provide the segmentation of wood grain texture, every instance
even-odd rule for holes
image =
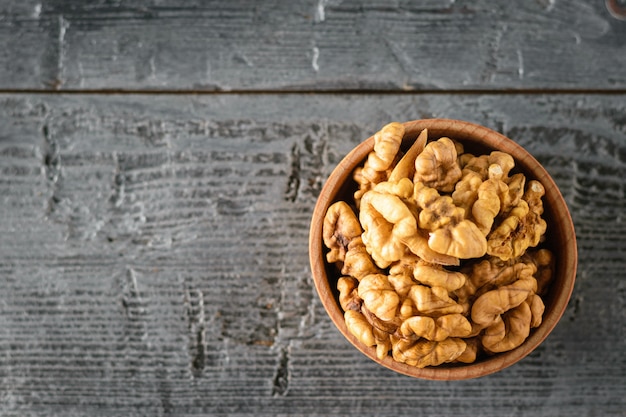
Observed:
[[[623,416],[626,408],[626,287],[623,280],[626,255],[626,117],[626,96],[436,95],[406,96],[249,95],[188,96],[0,95],[0,416],[354,415]],[[476,380],[456,382],[421,381],[398,375],[373,363],[349,345],[331,324],[311,283],[307,251],[309,219],[321,184],[343,155],[389,120],[409,120],[426,117],[447,117],[471,120],[502,132],[526,147],[550,171],[571,208],[579,246],[578,280],[565,316],[545,342],[529,357],[500,373]]]
[[[71,0],[6,0],[0,8],[0,89],[80,90],[84,89],[169,90],[343,90],[347,89],[406,90],[485,89],[597,89],[620,90],[626,89],[626,22],[611,14],[603,1],[577,0],[564,1],[540,0],[518,3],[507,1],[403,1],[313,0],[298,2],[276,0],[260,2],[250,0],[218,1],[139,0],[131,2],[109,1],[86,2]]]

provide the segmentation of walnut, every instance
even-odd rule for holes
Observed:
[[[469,171],[474,172],[483,180],[488,179],[488,169],[490,164],[488,155],[484,155],[476,156],[468,153],[463,155],[458,158],[458,163],[462,171],[462,175],[466,175]]]
[[[412,277],[412,272],[406,270],[402,270],[398,267],[391,267],[389,273],[388,280],[393,287],[397,294],[402,298],[406,298],[408,294],[411,287],[416,284]]]
[[[436,252],[456,258],[478,258],[485,254],[487,247],[486,239],[474,223],[465,219],[463,209],[455,206],[451,196],[440,196],[436,190],[419,182],[415,184],[413,197],[416,203],[422,210],[419,215],[419,227],[430,231],[428,242],[429,248]]]
[[[364,167],[359,167],[354,170],[353,177],[354,181],[359,185],[358,189],[354,193],[354,198],[356,207],[360,209],[360,203],[363,195],[368,191],[372,189],[375,184],[383,181],[387,178],[385,172],[377,173],[374,171],[377,175],[373,178],[367,177],[367,170],[364,174]]]
[[[358,294],[366,308],[379,318],[383,320],[392,320],[395,316],[400,300],[394,289],[391,285],[386,275],[382,274],[372,274],[363,278],[358,285]]]
[[[505,181],[507,185],[507,193],[500,196],[501,203],[500,214],[504,214],[511,210],[514,206],[518,205],[523,195],[525,186],[526,177],[523,174],[519,173],[512,176]]]
[[[407,178],[403,178],[396,182],[386,181],[376,184],[372,189],[378,193],[389,194],[399,197],[404,200],[410,198],[413,194],[413,183]]]
[[[498,179],[490,179],[483,182],[479,187],[477,191],[477,199],[473,204],[471,210],[472,218],[483,235],[487,236],[491,230],[493,224],[496,217],[499,213],[501,208],[501,203],[500,194],[505,194],[508,189],[505,183]]]
[[[428,366],[437,366],[447,362],[452,362],[458,358],[466,349],[466,344],[461,338],[449,338],[439,342],[424,340],[420,340],[416,342],[406,342],[393,344],[392,352],[394,360],[421,368]]]
[[[531,328],[535,328],[540,326],[543,318],[543,314],[545,310],[545,306],[542,299],[539,295],[535,294],[530,294],[528,299],[525,301],[529,306],[531,311],[531,315],[532,319],[530,324]]]
[[[422,182],[428,186],[444,192],[452,192],[456,183],[462,176],[461,169],[457,162],[457,152],[454,142],[448,138],[444,137],[435,141],[428,143],[422,152],[418,156],[415,161],[415,167],[416,171],[414,179],[415,182]]]
[[[468,170],[467,173],[464,169],[462,179],[456,184],[454,192],[451,195],[454,205],[463,209],[466,216],[471,214],[471,209],[478,197],[478,190],[483,182],[483,180],[477,172]]]
[[[376,343],[371,326],[360,312],[352,310],[347,310],[344,314],[344,318],[347,329],[353,335],[362,343],[366,346],[374,346]]]
[[[500,203],[500,210],[499,214],[504,214],[518,204],[524,192],[525,181],[526,179],[524,175],[520,173],[515,174],[510,177],[508,176],[511,170],[514,166],[514,160],[510,155],[498,151],[494,151],[489,155],[488,160],[490,164],[488,168],[488,180],[497,183],[496,187]]]
[[[519,256],[529,247],[534,247],[538,245],[547,228],[547,224],[543,218],[541,217],[544,211],[542,198],[545,194],[545,189],[539,181],[534,180],[529,182],[528,187],[522,198],[528,203],[529,211],[524,225],[525,227],[524,231],[529,235],[529,239],[528,246],[522,250],[520,248],[517,252],[521,252]]]
[[[484,255],[487,251],[487,242],[484,236],[475,224],[468,220],[464,220],[455,225],[439,229],[431,233],[428,242],[428,246],[435,251],[450,256],[463,259],[478,258]]]
[[[437,316],[458,313],[462,313],[463,309],[455,300],[450,297],[448,291],[442,287],[429,287],[422,285],[413,285],[409,292],[409,297],[413,301],[418,312],[424,315]]]
[[[523,261],[513,264],[502,261],[496,257],[490,257],[463,270],[468,275],[465,285],[454,293],[458,303],[464,306],[463,315],[471,308],[480,309],[480,302],[477,307],[476,301],[485,294],[491,292],[488,297],[493,297],[504,306],[500,309],[504,311],[521,300],[524,292],[528,295],[524,302],[528,303],[532,312],[532,320],[531,327],[539,327],[544,310],[543,300],[535,293],[537,288],[536,279],[537,268],[532,261]],[[471,316],[474,327],[473,335],[478,334],[481,330],[490,325],[489,321],[497,321],[497,313],[489,317],[485,315],[481,320],[478,315],[486,313],[485,311],[480,312],[471,310],[476,316]],[[512,289],[521,291],[514,300],[509,300],[509,306],[503,305],[507,286],[521,280],[527,280],[526,288],[513,287]],[[498,297],[494,297],[494,290],[503,289]],[[485,304],[489,301],[482,300]]]
[[[537,294],[544,296],[548,286],[551,281],[554,274],[554,255],[547,249],[540,249],[535,251],[529,251],[521,258],[525,262],[532,263],[537,268],[537,272],[534,274],[537,281]]]
[[[371,190],[364,195],[361,201],[361,206],[359,218],[364,230],[362,236],[363,241],[376,264],[381,268],[386,268],[392,263],[402,258],[406,248],[403,242],[404,238],[414,236],[417,232],[417,224],[415,219],[408,208],[398,196]]]
[[[531,279],[537,270],[533,263],[518,262],[514,263],[510,262],[505,262],[496,257],[490,257],[482,262],[490,264],[487,268],[484,263],[482,269],[480,266],[474,269],[472,279],[477,289],[475,295],[477,297],[488,291],[510,284],[520,279]]]
[[[462,171],[463,177],[456,185],[454,191],[451,195],[456,206],[464,209],[466,217],[472,219],[485,235],[489,233],[497,215],[505,214],[518,204],[524,192],[525,176],[519,173],[507,178],[508,173],[513,168],[514,163],[511,157],[501,152],[493,152],[488,156],[475,157],[469,154],[470,160],[463,162],[462,158],[460,163],[466,166]]]
[[[402,323],[400,330],[403,337],[408,338],[413,338],[415,339],[424,338],[429,340],[438,341],[446,339],[449,336],[443,332],[437,332],[437,326],[433,318],[426,316],[415,315],[408,318]]]
[[[367,275],[380,272],[380,270],[375,264],[364,245],[361,237],[357,237],[352,239],[348,246],[344,259],[342,270],[341,269],[342,274],[354,277],[358,280]]]
[[[508,217],[494,230],[488,235],[487,246],[487,253],[499,257],[503,260],[515,259],[523,255],[529,247],[534,247],[538,245],[547,228],[546,222],[542,219],[543,209],[543,205],[541,198],[545,193],[544,187],[537,181],[530,181],[527,190],[524,194],[522,200],[508,213]]]
[[[379,339],[375,337],[376,343],[376,355],[379,360],[381,360],[388,356],[389,352],[392,348],[391,340],[388,334],[383,338]]]
[[[323,239],[325,244],[330,250],[327,255],[327,261],[331,263],[344,261],[348,246],[353,239],[360,236],[362,232],[361,225],[356,216],[348,204],[342,201],[338,201],[329,207],[325,216],[323,226]]]
[[[377,171],[383,171],[389,168],[394,160],[398,152],[404,136],[405,130],[404,126],[400,123],[396,122],[392,122],[383,127],[380,131],[375,134],[374,139],[374,151],[368,155],[368,165]]]
[[[511,208],[518,203],[521,196],[520,189],[523,189],[525,177],[519,173],[508,179],[507,175],[514,166],[514,162],[511,156],[505,153],[496,151],[487,156],[483,156],[474,160],[474,164],[480,161],[477,172],[466,167],[463,171],[463,179],[458,183],[452,196],[456,204],[464,208],[468,217],[473,220],[486,237],[490,232],[497,215],[508,212]]]
[[[518,228],[521,228],[522,221],[527,215],[529,211],[528,204],[522,199],[515,207],[511,209],[507,216],[487,237],[487,253],[492,256],[496,256],[505,261],[516,258],[514,248],[523,246],[515,242]]]
[[[341,306],[344,311],[352,310],[356,311],[360,311],[361,307],[362,301],[358,295],[357,289],[358,285],[358,281],[354,278],[349,276],[340,277],[337,283],[337,288],[339,292],[339,301]]]
[[[455,314],[450,314],[438,317],[436,323],[439,329],[444,332],[448,334],[448,337],[465,337],[469,336],[472,330],[472,326],[469,320],[462,314],[457,313]]]
[[[466,347],[464,351],[455,359],[456,362],[467,363],[471,363],[475,362],[477,358],[480,351],[480,345],[481,347],[480,341],[478,337],[471,337],[469,338],[464,338],[465,344],[466,342]]]
[[[400,331],[404,337],[424,338],[433,341],[442,341],[450,337],[465,337],[470,334],[472,327],[466,317],[460,314],[448,314],[435,319],[427,316],[414,316],[405,320],[400,327]]]
[[[458,158],[458,163],[464,175],[471,171],[477,173],[483,181],[489,178],[499,177],[502,178],[507,177],[509,173],[514,166],[514,160],[509,154],[499,151],[494,151],[487,155],[475,156],[471,154],[465,154]]]
[[[465,275],[459,272],[449,271],[438,265],[419,263],[413,267],[413,275],[416,281],[422,284],[433,287],[435,286],[444,288],[448,291],[454,291],[462,287],[465,283],[466,278]]]
[[[380,182],[385,181],[387,177],[387,171],[381,171],[379,172],[372,169],[366,169],[367,166],[356,168],[353,174],[353,178],[355,182],[359,185],[358,193],[362,194],[366,191],[370,189],[376,184]]]
[[[509,310],[496,320],[496,322],[485,329],[481,342],[486,351],[495,353],[508,351],[513,349],[522,344],[529,334],[532,314],[528,303],[522,302],[520,305]]]
[[[367,160],[362,168],[355,170],[353,176],[355,181],[359,184],[359,188],[355,193],[355,200],[358,207],[360,204],[360,200],[365,192],[372,188],[373,185],[379,182],[387,180],[391,172],[389,169],[396,160],[405,131],[403,124],[394,122],[385,126],[378,132],[374,136],[374,150],[369,153]]]
[[[465,214],[463,209],[455,205],[451,196],[440,196],[435,189],[428,187],[421,183],[416,183],[413,190],[414,199],[417,205],[422,209],[419,215],[419,226],[423,229],[431,232],[451,224],[456,224],[465,218]]]
[[[514,167],[515,164],[512,156],[504,152],[498,151],[492,151],[488,157],[488,161],[489,165],[488,170],[488,177],[491,178],[498,177],[496,178],[500,179],[507,177],[509,173]]]
[[[536,292],[536,281],[532,275],[534,269],[530,268],[523,268],[518,271],[520,278],[510,284],[502,286],[484,293],[478,297],[474,302],[471,309],[471,318],[473,322],[481,326],[486,327],[493,324],[498,320],[500,315],[509,310],[516,307],[526,300],[530,294]],[[514,270],[508,270],[513,274]]]
[[[399,318],[403,320],[417,315],[419,314],[413,302],[410,298],[404,298],[401,303],[399,311]]]
[[[451,297],[453,297],[462,308],[461,313],[465,315],[469,315],[474,294],[475,294],[476,290],[472,283],[469,279],[466,279],[464,285],[460,288],[456,290],[451,292]]]

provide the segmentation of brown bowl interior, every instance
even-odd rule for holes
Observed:
[[[399,373],[419,378],[437,380],[453,380],[475,378],[494,373],[519,361],[536,348],[549,334],[563,315],[573,290],[577,264],[577,249],[573,223],[565,201],[553,180],[544,168],[523,148],[503,135],[482,126],[462,121],[445,119],[424,119],[404,123],[406,131],[402,146],[407,149],[425,127],[429,131],[429,139],[445,136],[461,141],[468,153],[483,154],[498,150],[511,154],[517,163],[514,172],[523,172],[528,180],[537,179],[544,185],[546,192],[544,199],[544,217],[548,225],[546,240],[541,246],[552,250],[556,258],[555,275],[548,294],[544,299],[546,307],[542,324],[534,330],[522,345],[511,351],[483,358],[472,364],[450,364],[434,367],[418,368],[397,362],[388,356],[382,361],[376,358],[375,348],[362,345],[346,328],[342,309],[339,304],[336,283],[340,275],[334,266],[326,263],[322,234],[323,219],[328,208],[333,202],[340,200],[351,202],[356,185],[352,178],[352,170],[364,162],[374,143],[373,136],[357,146],[342,160],[328,178],[321,192],[314,210],[310,231],[309,251],[313,278],[319,296],[328,314],[338,329],[356,348],[376,362]]]

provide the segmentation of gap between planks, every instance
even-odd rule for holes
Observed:
[[[626,95],[626,89],[566,89],[534,88],[532,89],[432,89],[408,90],[368,89],[322,89],[318,90],[296,89],[258,90],[250,89],[214,90],[154,89],[68,89],[64,90],[30,89],[0,89],[0,94],[24,95],[28,94],[53,95],[208,95],[317,95],[405,95],[409,96],[430,95],[556,95]]]

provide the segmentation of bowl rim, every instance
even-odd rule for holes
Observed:
[[[380,361],[376,356],[375,348],[362,345],[345,327],[343,311],[336,300],[327,275],[322,236],[322,224],[327,209],[335,200],[344,183],[355,167],[362,163],[373,148],[374,139],[373,135],[354,147],[337,165],[324,184],[314,207],[309,234],[309,260],[315,288],[327,313],[339,331],[353,346],[375,362],[398,373],[422,379],[437,380],[458,380],[482,377],[507,368],[527,356],[545,340],[555,327],[563,315],[571,297],[575,282],[578,257],[574,225],[567,204],[553,179],[540,163],[520,145],[502,134],[484,126],[462,120],[434,118],[408,121],[403,123],[406,132],[403,141],[413,141],[424,128],[428,129],[429,137],[447,136],[462,142],[475,142],[480,146],[506,152],[514,156],[516,167],[522,165],[522,172],[532,172],[532,177],[539,180],[545,188],[544,205],[552,211],[552,220],[557,223],[558,241],[564,245],[561,258],[557,259],[557,269],[563,278],[556,295],[552,293],[551,314],[544,313],[543,324],[534,329],[522,345],[510,351],[494,355],[475,363],[433,367],[419,368],[395,361],[389,356]]]

